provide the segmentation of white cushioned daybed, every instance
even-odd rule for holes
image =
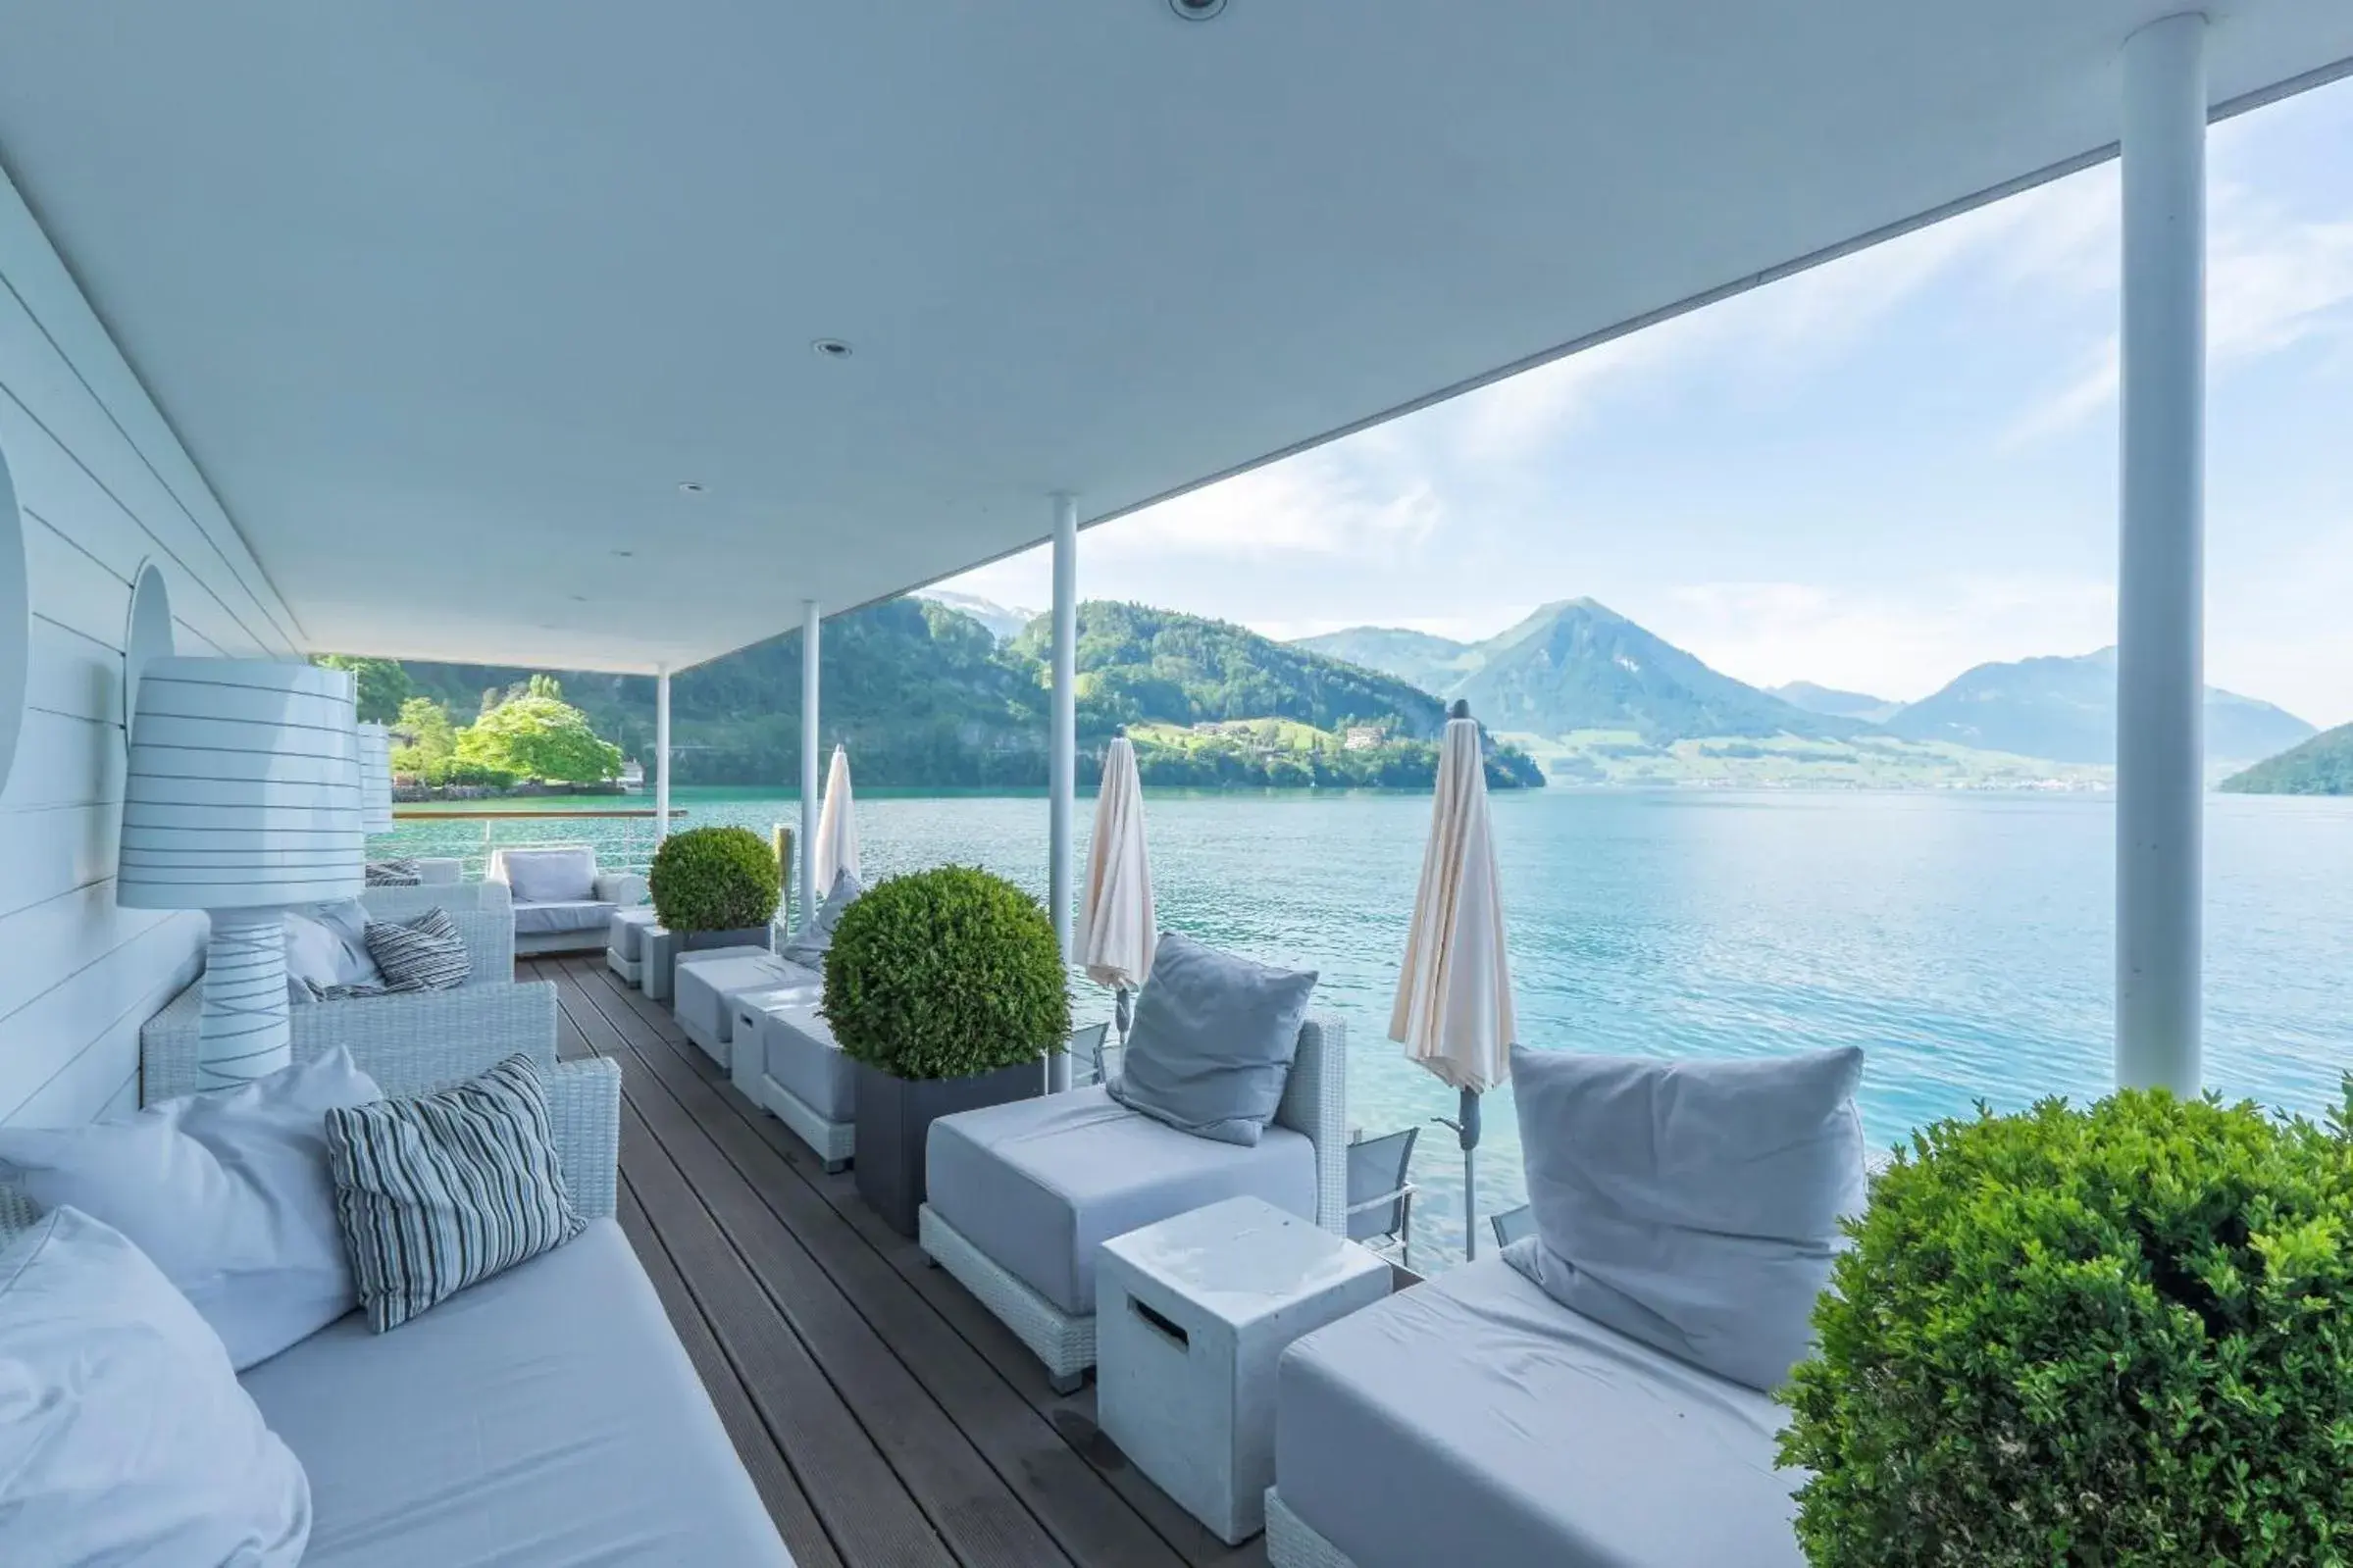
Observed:
[[[822,993],[823,975],[785,960],[762,947],[729,946],[680,953],[673,968],[671,1007],[681,1031],[722,1068],[730,1067],[737,996],[749,991],[796,986]]]
[[[237,1380],[304,1470],[310,1492],[309,1568],[441,1568],[495,1563],[508,1568],[670,1568],[677,1564],[786,1565],[791,1560],[615,1216],[620,1081],[616,1063],[589,1059],[542,1070],[547,1108],[569,1198],[589,1224],[576,1239],[458,1293],[390,1333],[375,1335],[356,1311],[245,1370]],[[496,1065],[499,1048],[446,1043],[435,1049],[360,1045],[353,1062],[391,1096],[427,1092]],[[21,1192],[0,1188],[0,1240],[38,1218]]]
[[[646,901],[646,880],[630,873],[599,873],[593,847],[563,845],[493,849],[486,870],[486,881],[503,883],[511,889],[516,950],[525,955],[602,949],[613,914]]]
[[[1776,1468],[1783,1412],[1772,1395],[1812,1350],[1811,1312],[1830,1280],[1843,1221],[1867,1203],[1863,1128],[1855,1100],[1865,1057],[1852,1047],[1682,1061],[1512,1047],[1510,1067],[1534,1229],[1491,1261],[1468,1265],[1303,1338],[1287,1351],[1276,1373],[1276,1481],[1268,1495],[1268,1552],[1273,1568],[1405,1568],[1454,1561],[1516,1568],[1805,1568],[1793,1528],[1801,1473]]]
[[[1775,1437],[1785,1418],[1769,1394],[1718,1377],[1567,1310],[1506,1262],[1489,1259],[1456,1269],[1302,1339],[1285,1355],[1278,1370],[1275,1492],[1269,1495],[1267,1545],[1274,1568],[1388,1568],[1452,1562],[1505,1568],[1804,1568],[1792,1532],[1794,1476],[1775,1470]]]
[[[839,1046],[821,1011],[821,994],[811,994],[806,986],[737,993],[730,1056],[730,1075],[738,1090],[778,1118],[818,1155],[828,1171],[840,1171],[855,1155],[856,1065]]]
[[[1201,1138],[1123,1107],[1100,1086],[944,1117],[930,1126],[927,1147],[927,1200],[918,1217],[924,1251],[976,1295],[1039,1356],[1059,1389],[1073,1390],[1096,1360],[1094,1277],[1097,1248],[1111,1237],[1227,1197],[1255,1195],[1345,1236],[1346,1183],[1345,1029],[1335,1021],[1310,1016],[1302,1027],[1277,1110],[1255,1148]]]

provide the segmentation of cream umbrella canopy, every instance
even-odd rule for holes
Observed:
[[[1464,1157],[1465,1257],[1476,1257],[1475,1152],[1479,1137],[1479,1095],[1507,1080],[1516,1032],[1503,913],[1478,727],[1459,700],[1453,708],[1441,746],[1433,818],[1390,1028],[1391,1037],[1407,1045],[1408,1056],[1460,1092],[1459,1118],[1445,1124],[1457,1131]]]
[[[814,903],[823,903],[839,874],[846,870],[853,878],[860,877],[859,851],[846,748],[839,743],[832,756],[816,836],[814,867],[816,885],[808,891]]]
[[[1117,1024],[1123,1044],[1131,1018],[1131,993],[1142,986],[1150,972],[1156,939],[1156,922],[1145,832],[1140,781],[1132,743],[1122,733],[1106,748],[1080,913],[1079,956],[1089,978],[1115,990]]]

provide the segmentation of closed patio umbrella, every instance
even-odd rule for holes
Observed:
[[[838,744],[833,754],[824,794],[815,847],[815,885],[808,892],[820,904],[829,893],[838,875],[845,870],[854,878],[861,876],[849,769],[845,747]]]
[[[1444,1123],[1457,1131],[1464,1157],[1465,1257],[1476,1257],[1475,1151],[1479,1137],[1479,1095],[1509,1078],[1509,1052],[1516,1031],[1498,875],[1478,727],[1458,700],[1446,727],[1439,763],[1433,819],[1390,1028],[1391,1037],[1407,1045],[1408,1056],[1460,1092],[1459,1119]]]
[[[1080,914],[1079,955],[1089,979],[1114,989],[1117,1025],[1123,1044],[1131,1019],[1131,997],[1149,976],[1155,943],[1156,922],[1145,832],[1140,782],[1132,744],[1122,733],[1111,741],[1105,754]]]

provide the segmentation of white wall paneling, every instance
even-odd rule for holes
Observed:
[[[208,924],[201,916],[120,909],[114,884],[125,761],[124,648],[132,638],[132,582],[152,563],[170,594],[160,622],[184,653],[278,657],[303,651],[303,634],[13,190],[0,181],[0,443],[22,511],[29,624],[18,759],[0,792],[0,1120],[66,1125],[137,1103],[138,1027],[197,975]],[[142,619],[152,640],[160,621],[151,608]]]

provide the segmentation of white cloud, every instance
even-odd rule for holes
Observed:
[[[2303,220],[2241,185],[2217,183],[2210,192],[2207,308],[2208,363],[2217,369],[2276,352],[2318,337],[2353,338],[2353,223]],[[2097,294],[2113,303],[2119,280],[2121,234],[2116,171],[2102,171],[2102,199],[2056,211],[2059,219],[2037,239],[2029,228],[2027,247],[2004,269],[2004,276],[2019,287],[2060,286]],[[2007,431],[2006,445],[2064,431],[2112,406],[2119,383],[2119,339],[2113,331],[2101,342],[2094,365],[2033,401]]]
[[[1657,606],[1634,617],[1722,672],[1761,686],[1801,680],[1903,701],[1927,695],[1975,664],[2046,654],[2086,652],[2114,640],[2115,593],[2110,582],[2013,575],[1941,582],[1899,593],[1848,590],[1802,582],[1699,582],[1670,587]]]
[[[1097,549],[1104,556],[1195,554],[1246,560],[1404,554],[1428,537],[1443,520],[1444,509],[1429,478],[1396,471],[1390,464],[1360,464],[1334,446],[1250,472],[1151,507],[1099,531]]]

